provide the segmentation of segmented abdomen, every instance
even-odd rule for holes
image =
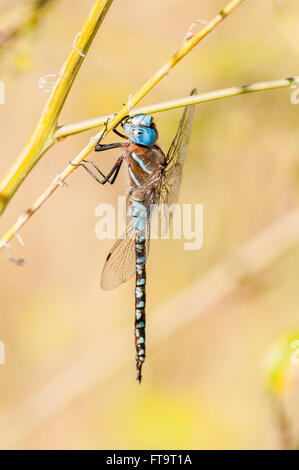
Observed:
[[[145,360],[145,309],[146,295],[145,291],[146,283],[146,259],[145,238],[142,236],[136,240],[135,246],[136,258],[136,277],[135,300],[135,337],[136,357],[137,379],[140,383],[141,380],[141,371],[143,363]]]

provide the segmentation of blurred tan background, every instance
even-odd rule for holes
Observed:
[[[124,194],[126,183],[124,167],[114,187],[100,187],[82,171],[76,171],[68,180],[69,187],[57,191],[21,232],[25,248],[13,239],[12,250],[15,257],[24,257],[27,261],[22,268],[7,262],[5,252],[1,252],[1,294],[0,339],[6,343],[6,365],[0,365],[0,447],[23,449],[151,449],[218,449],[281,448],[281,437],[271,398],[265,389],[265,378],[262,366],[264,356],[275,340],[286,330],[299,327],[298,274],[299,244],[295,243],[276,257],[275,262],[261,273],[243,282],[211,308],[184,322],[185,309],[171,316],[171,333],[159,311],[212,268],[232,255],[239,247],[299,205],[299,158],[298,107],[290,103],[291,88],[249,95],[197,106],[192,135],[183,175],[180,202],[204,204],[204,245],[200,251],[184,251],[183,241],[154,241],[148,263],[147,310],[147,358],[142,386],[136,385],[133,334],[134,312],[134,281],[108,293],[100,290],[99,276],[112,241],[99,241],[95,235],[95,208],[100,203],[115,203],[118,194]],[[116,111],[177,49],[192,22],[197,19],[209,19],[226,4],[225,0],[162,0],[150,3],[138,0],[127,0],[113,4],[84,62],[61,115],[60,123],[72,122]],[[248,0],[192,52],[143,100],[142,105],[186,96],[195,85],[199,92],[297,75],[299,4],[295,1]],[[22,38],[4,45],[0,57],[0,79],[6,83],[6,104],[0,106],[1,151],[0,170],[2,175],[25,144],[37,121],[48,95],[40,91],[38,84],[41,76],[59,71],[92,5],[92,0],[57,0],[42,17],[36,29]],[[53,147],[38,164],[13,198],[0,221],[1,234],[8,228],[87,142],[94,131],[69,138]],[[162,148],[166,151],[176,130],[181,109],[155,115]],[[296,381],[284,397],[294,437],[299,413],[295,398],[298,388]],[[118,153],[114,151],[92,157],[104,171],[110,168]],[[13,5],[16,13],[24,2],[1,1],[1,14]],[[193,302],[201,308],[195,292]],[[106,141],[116,141],[111,133]],[[164,333],[158,336],[159,323]]]

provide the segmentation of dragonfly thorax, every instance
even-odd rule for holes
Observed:
[[[158,146],[141,146],[133,142],[127,143],[124,159],[127,163],[129,176],[129,185],[130,189],[138,189],[143,195],[145,187],[148,189],[157,184],[159,177],[162,177],[162,165],[165,164],[165,156],[162,151]],[[143,199],[142,195],[140,199]]]
[[[139,145],[148,146],[154,145],[158,138],[158,133],[155,124],[154,124],[152,116],[148,114],[143,114],[141,113],[127,119],[122,125],[129,139]]]

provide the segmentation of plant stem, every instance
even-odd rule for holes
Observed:
[[[204,38],[209,33],[240,5],[245,0],[233,0],[222,10],[200,31],[192,38],[188,41],[183,43],[182,47],[166,64],[159,69],[157,73],[146,82],[135,95],[131,97],[130,102],[122,107],[120,111],[109,120],[105,133],[99,133],[95,136],[89,142],[77,156],[73,159],[72,163],[76,165],[80,163],[94,148],[96,141],[111,131],[144,96],[167,75],[172,68]],[[21,215],[17,221],[0,240],[0,250],[3,249],[8,242],[29,219],[44,203],[74,170],[77,167],[69,164],[60,175],[57,175],[53,182],[30,208]],[[48,147],[53,144],[54,133],[52,127],[52,134],[48,137],[48,141],[44,143],[44,152],[48,143]],[[16,179],[19,185],[26,175],[15,175],[11,174],[11,180]],[[13,191],[5,202],[5,206],[13,193]],[[108,1],[106,5],[111,4],[112,0]],[[81,43],[77,45],[80,47]]]
[[[86,54],[113,0],[97,0],[84,24],[79,36],[77,38],[76,43],[69,54],[66,61],[61,70],[59,78],[51,94],[34,131],[28,142],[1,182],[0,185],[0,215],[4,211],[6,206],[20,185],[44,153],[54,143],[53,136],[57,126],[57,121],[63,105]]]
[[[135,109],[135,112],[131,111],[132,116],[139,112],[152,113],[162,111],[193,104],[207,102],[235,96],[243,94],[289,87],[299,83],[299,76],[294,77],[264,82],[260,82],[253,84],[240,86],[189,96],[188,97]],[[17,221],[3,237],[0,241],[0,250],[4,247],[19,230],[42,205],[51,195],[65,180],[70,173],[74,170],[74,166],[68,165],[62,173],[55,178],[51,184],[29,209],[20,216]],[[109,115],[77,123],[63,126],[56,131],[55,138],[57,139],[86,130],[103,125],[111,115]],[[89,143],[72,162],[74,163],[80,163],[94,147],[95,141],[103,135],[99,133],[91,139]]]
[[[133,107],[161,81],[183,57],[184,57],[203,39],[216,27],[230,14],[246,0],[233,0],[224,8],[193,37],[189,41],[184,41],[182,46],[167,63],[166,63],[142,86],[135,95],[131,96],[130,103],[123,106],[119,112],[110,119],[107,128],[105,135],[112,130],[130,111],[132,107]]]
[[[132,116],[141,113],[151,114],[195,104],[205,103],[249,93],[285,88],[295,85],[299,85],[299,76],[296,76],[289,78],[256,83],[248,85],[237,86],[189,96],[182,98],[137,108],[130,111],[128,114]],[[103,126],[107,120],[113,117],[111,114],[65,125],[58,128],[54,134],[55,140],[60,140],[68,136],[73,135],[95,128]]]

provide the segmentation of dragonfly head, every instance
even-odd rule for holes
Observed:
[[[140,145],[149,146],[154,145],[158,137],[158,133],[155,124],[154,124],[152,116],[148,114],[138,114],[134,116],[127,118],[122,124],[122,126],[127,135],[129,139],[136,143]]]

